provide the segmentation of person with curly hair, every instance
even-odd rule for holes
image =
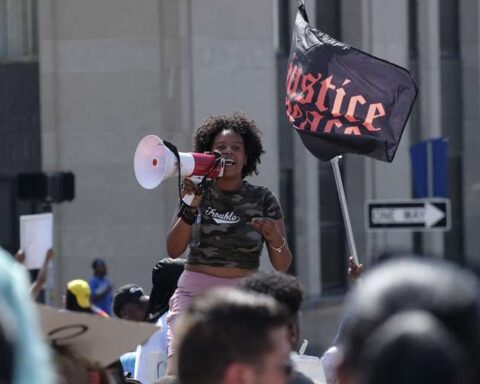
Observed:
[[[195,197],[189,206],[183,205],[167,236],[167,252],[170,257],[177,258],[189,247],[185,270],[178,282],[178,286],[170,302],[170,312],[167,320],[169,327],[168,333],[169,341],[173,340],[172,325],[177,315],[184,311],[193,297],[215,286],[233,286],[242,278],[256,271],[260,264],[260,255],[264,244],[266,244],[270,261],[275,269],[284,272],[289,268],[292,256],[285,238],[285,228],[282,209],[275,195],[266,187],[252,185],[244,179],[253,174],[257,174],[261,156],[264,152],[261,140],[261,133],[254,122],[239,113],[209,117],[194,133],[193,140],[195,152],[219,152],[225,160],[224,174],[204,190],[200,191],[196,185],[186,178],[183,183],[182,196],[194,193]],[[169,348],[169,357],[173,355],[175,349]],[[168,373],[172,372],[171,359]]]
[[[247,277],[238,284],[237,288],[244,291],[265,294],[272,297],[287,308],[290,318],[288,330],[289,330],[289,340],[292,351],[296,351],[300,347],[299,343],[300,339],[300,328],[299,321],[301,305],[303,301],[304,292],[298,280],[295,276],[290,275],[276,271],[260,271]]]

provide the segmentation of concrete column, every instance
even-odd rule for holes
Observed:
[[[366,246],[370,244],[367,240],[367,234],[365,226],[364,213],[364,207],[367,196],[371,196],[370,189],[370,178],[367,176],[366,157],[354,155],[347,155],[342,157],[342,161],[344,165],[344,172],[343,177],[354,237],[356,244],[359,259],[361,263],[368,263],[371,252]],[[357,0],[344,0],[342,3],[342,38],[343,42],[362,50],[369,52],[371,43],[370,38],[370,24],[358,21],[363,19],[364,15],[368,15],[369,4],[365,2],[360,2]]]
[[[6,20],[7,46],[7,51],[8,57],[18,59],[25,53],[23,48],[26,37],[24,33],[24,25],[26,24],[24,18],[25,4],[21,1],[10,0],[6,2]]]
[[[320,213],[319,194],[318,160],[307,151],[297,134],[295,134],[294,155],[294,161],[295,165],[294,174],[295,196],[295,221],[296,244],[297,256],[300,260],[297,264],[297,274],[300,280],[305,284],[308,295],[313,296],[321,294],[321,254],[319,224]]]
[[[362,24],[368,28],[368,33],[365,33],[365,45],[369,47],[369,53],[404,67],[408,67],[409,58],[408,45],[408,0],[365,0],[362,4],[364,5],[362,19]],[[400,144],[393,162],[389,164],[374,160],[367,159],[365,163],[366,168],[365,173],[370,186],[366,185],[366,199],[400,199],[411,198],[411,177],[409,151],[410,137],[408,125],[403,134]],[[400,232],[384,232],[369,234],[367,249],[374,256],[388,250],[412,251],[412,234]],[[389,14],[396,15],[394,19],[384,16]]]
[[[438,0],[433,0],[429,1],[417,1],[418,11],[417,23],[418,35],[419,77],[419,83],[418,85],[421,90],[418,101],[420,104],[420,120],[421,136],[422,140],[442,137],[442,103],[441,74],[440,29],[440,13]],[[444,236],[442,232],[425,232],[423,236],[424,248],[424,253],[441,257],[444,253]]]
[[[60,136],[57,123],[57,76],[56,72],[57,56],[56,44],[54,43],[56,34],[55,25],[55,0],[40,0],[38,8],[39,63],[40,83],[41,137],[42,169],[60,169],[59,159],[60,153]],[[47,294],[46,301],[52,304],[60,305],[64,281],[61,277],[61,273],[65,259],[59,254],[63,248],[62,236],[63,220],[62,210],[53,206],[54,220],[54,249],[57,255],[52,262],[49,270],[46,290]]]
[[[466,262],[480,262],[480,238],[479,234],[480,224],[480,174],[478,166],[478,148],[480,148],[480,136],[477,131],[480,124],[480,75],[479,71],[480,63],[480,7],[477,0],[460,0],[460,36],[463,82],[462,86],[463,94],[463,185],[464,243]]]
[[[194,86],[193,71],[194,64],[192,48],[192,33],[191,28],[192,9],[191,0],[181,0],[173,2],[168,0],[161,0],[159,4],[159,26],[161,39],[159,40],[161,56],[159,61],[160,67],[160,102],[158,106],[162,116],[161,132],[162,138],[171,142],[176,145],[179,151],[189,153],[192,149],[192,133],[194,128],[193,115],[193,90]],[[165,214],[161,219],[166,232],[170,226],[173,216],[176,212],[176,202],[178,198],[178,192],[177,177],[165,181],[160,187],[165,205]]]
[[[320,222],[319,175],[318,160],[306,149],[297,133],[293,134],[294,143],[293,147],[294,153],[294,171],[295,215],[294,219],[296,239],[297,276],[304,285],[309,296],[317,296],[321,294],[322,285],[321,272],[321,257]],[[305,5],[310,24],[316,28],[315,11],[316,2],[306,1]],[[290,2],[290,10],[292,29],[294,24],[297,11],[297,2]]]
[[[56,237],[62,241],[56,248],[60,288],[68,280],[74,278],[88,278],[91,274],[90,262],[97,256],[107,259],[110,275],[117,286],[129,282],[141,284],[148,290],[150,286],[150,274],[153,263],[165,254],[164,240],[167,228],[163,223],[168,205],[164,200],[161,190],[147,191],[138,186],[133,173],[133,157],[137,143],[145,135],[151,133],[161,134],[160,91],[166,88],[159,81],[160,56],[159,5],[156,0],[143,0],[133,3],[128,0],[87,1],[63,0],[39,0],[40,78],[41,86],[42,146],[44,170],[72,170],[76,176],[76,197],[73,202],[62,204],[54,208]]]
[[[387,250],[412,250],[412,237],[410,233],[394,232],[367,232],[364,211],[365,201],[379,199],[403,199],[410,198],[411,192],[410,162],[408,153],[409,139],[408,125],[407,125],[393,163],[385,163],[362,156],[352,155],[346,155],[343,160],[345,165],[345,181],[347,198],[351,215],[353,229],[360,261],[367,263],[381,253]],[[404,67],[408,67],[408,0],[385,0],[343,0],[342,5],[342,29],[343,41],[366,52]],[[388,14],[396,14],[393,23],[391,18],[384,16]]]
[[[419,87],[423,90],[419,94],[419,99],[421,119],[421,135],[422,139],[435,138],[441,136],[442,131],[441,110],[441,79],[440,56],[440,23],[439,4],[438,0],[432,0],[428,1],[418,1],[418,15],[417,19],[418,37],[419,73]]]

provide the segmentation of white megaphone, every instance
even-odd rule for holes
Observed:
[[[199,176],[200,180],[206,176],[212,179],[223,175],[225,160],[213,154],[207,153],[188,153],[178,152],[180,160],[180,165],[176,156],[164,143],[160,138],[154,135],[148,135],[141,140],[136,149],[134,159],[134,170],[137,180],[141,186],[147,189],[153,189],[166,179],[178,175],[178,170],[180,166],[180,176],[187,177]]]

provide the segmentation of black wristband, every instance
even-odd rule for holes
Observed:
[[[186,224],[191,225],[195,222],[195,218],[196,208],[193,208],[183,202],[182,201],[177,217],[181,218]]]

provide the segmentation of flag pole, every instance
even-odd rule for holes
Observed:
[[[350,252],[350,256],[352,256],[356,264],[359,264],[359,262],[355,243],[349,214],[344,190],[342,180],[341,174],[338,163],[341,156],[336,156],[330,160],[333,170],[338,193],[343,216],[344,220],[344,224],[346,229],[348,242]]]

